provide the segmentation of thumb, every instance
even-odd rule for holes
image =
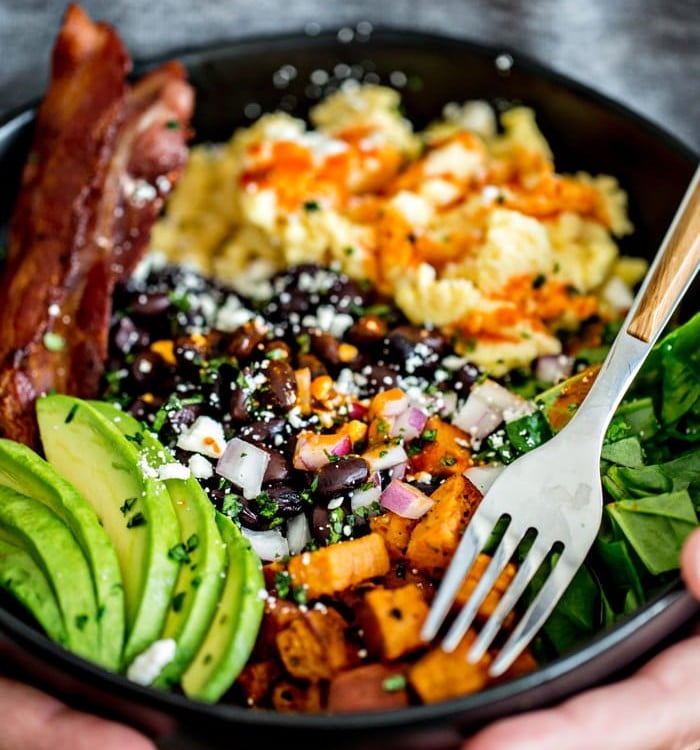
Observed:
[[[700,529],[696,529],[687,539],[683,548],[681,556],[681,571],[684,582],[690,591],[696,598],[700,599]]]

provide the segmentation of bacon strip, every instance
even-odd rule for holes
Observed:
[[[127,79],[132,63],[115,30],[103,23],[93,23],[78,5],[69,5],[53,51],[51,82],[37,114],[33,148],[25,168],[20,192],[9,229],[7,269],[0,282],[0,434],[36,447],[38,442],[33,401],[50,390],[95,398],[106,354],[113,285],[132,271],[147,246],[149,233],[169,191],[178,180],[187,158],[187,142],[194,98],[183,67],[177,62],[165,63],[130,86]]]

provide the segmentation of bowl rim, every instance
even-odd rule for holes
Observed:
[[[604,662],[610,649],[627,643],[630,663],[648,653],[665,637],[680,629],[700,612],[700,604],[686,592],[679,577],[638,609],[571,652],[563,655],[532,672],[468,695],[436,703],[381,711],[354,713],[290,714],[269,710],[260,711],[233,704],[200,702],[175,693],[139,685],[118,674],[102,669],[52,642],[39,631],[4,609],[0,607],[0,638],[6,634],[17,644],[43,656],[59,666],[72,669],[77,677],[92,680],[128,699],[135,699],[155,708],[252,727],[263,723],[273,729],[336,730],[378,730],[427,724],[446,719],[463,719],[471,726],[503,715],[503,705],[513,712],[544,705],[568,696],[582,687],[565,679],[583,665],[591,665],[595,675],[586,685],[608,679],[618,668],[607,667]],[[210,44],[181,45],[151,57],[134,59],[133,77],[167,60],[178,59],[189,69],[197,59],[239,54],[247,49],[263,46],[298,51],[302,45],[341,50],[361,43],[370,55],[372,47],[401,46],[443,51],[447,48],[494,62],[499,55],[508,55],[512,60],[512,67],[616,114],[663,145],[690,165],[700,160],[699,153],[667,129],[618,100],[553,68],[512,47],[429,31],[414,30],[387,24],[374,24],[368,40],[346,43],[338,41],[336,31],[324,31],[314,36],[301,31],[247,35]],[[0,147],[18,133],[32,126],[40,98],[36,98],[5,111],[0,118]],[[629,636],[640,632],[646,635],[646,643],[630,650]],[[544,697],[532,702],[528,695],[535,689]]]

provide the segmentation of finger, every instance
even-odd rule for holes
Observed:
[[[599,747],[614,748],[618,750],[682,750],[700,739],[700,713],[692,696],[700,695],[700,637],[693,637],[672,646],[628,679],[581,694],[552,709],[546,709],[497,722],[478,733],[462,746],[462,750],[587,750]]]
[[[56,699],[27,685],[0,677],[0,714],[5,717],[11,717],[11,721],[4,721],[0,735],[0,750],[155,750],[155,745],[143,735],[128,727],[85,713],[74,711]]]
[[[700,600],[700,529],[694,531],[686,541],[681,554],[681,565],[682,575],[688,589]]]

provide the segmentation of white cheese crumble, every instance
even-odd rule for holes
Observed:
[[[129,666],[127,672],[128,679],[142,685],[150,685],[159,675],[165,666],[174,659],[176,651],[176,640],[168,638],[156,641],[134,659]]]
[[[199,453],[212,458],[219,458],[225,449],[226,441],[222,425],[210,417],[206,416],[199,416],[190,427],[183,428],[177,440],[177,447],[192,452]]]
[[[188,465],[192,475],[198,479],[207,479],[213,476],[214,470],[210,461],[202,455],[198,453],[194,453],[189,459]]]
[[[191,474],[190,468],[177,461],[166,463],[158,467],[158,478],[162,480],[178,479],[183,480],[190,478]]]

